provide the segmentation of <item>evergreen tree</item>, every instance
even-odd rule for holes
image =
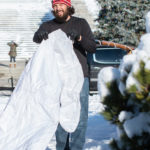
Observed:
[[[132,46],[137,46],[139,42],[139,39],[144,32],[145,34],[145,14],[149,11],[150,5],[150,1],[148,0],[123,0],[125,1],[117,0],[97,0],[100,4],[102,7],[101,11],[100,11],[98,19],[97,19],[99,24],[98,26],[99,30],[95,33],[96,38],[100,39],[101,40],[112,41],[118,43],[127,45]]]
[[[113,124],[117,125],[120,134],[119,135],[118,139],[113,139],[110,145],[112,150],[150,150],[150,91],[150,55],[149,51],[150,45],[150,33],[148,33],[141,37],[141,41],[137,49],[130,55],[124,57],[119,69],[110,67],[111,68],[105,68],[100,71],[99,76],[99,84],[98,82],[100,96],[103,104],[104,104],[103,116]],[[105,78],[108,73],[110,77]],[[148,27],[150,30],[150,22]],[[150,17],[150,12],[149,15]]]

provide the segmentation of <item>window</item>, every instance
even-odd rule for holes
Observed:
[[[121,59],[122,61],[123,56],[127,54],[127,51],[121,49],[115,48],[111,48],[107,49],[109,48],[104,49],[103,47],[103,49],[99,48],[98,47],[95,54],[93,54],[93,58],[94,62],[101,63],[110,64],[114,63],[112,64],[116,64],[120,63]]]

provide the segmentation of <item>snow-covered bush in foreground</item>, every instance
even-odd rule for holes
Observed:
[[[102,69],[99,74],[98,79],[98,84],[99,92],[103,104],[105,109],[102,113],[104,117],[112,123],[117,125],[118,129],[118,138],[112,140],[110,145],[113,150],[150,150],[150,92],[150,11],[146,17],[146,26],[147,34],[141,37],[140,43],[136,50],[134,50],[132,54],[124,57],[119,69],[110,67]]]

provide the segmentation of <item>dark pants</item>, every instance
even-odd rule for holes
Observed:
[[[10,57],[10,62],[16,62],[15,57],[11,56]]]
[[[89,87],[89,79],[87,78],[85,78],[81,93],[80,94],[80,101],[81,105],[80,120],[77,129],[72,133],[67,133],[59,124],[56,133],[56,149],[59,150],[64,150],[64,148],[69,146],[70,148],[70,150],[82,150],[85,142],[85,137],[87,125],[88,115],[88,105]],[[68,143],[66,142],[68,141]],[[67,143],[67,146],[66,144]]]

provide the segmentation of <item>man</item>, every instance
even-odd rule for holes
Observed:
[[[79,18],[72,16],[73,15],[75,11],[73,7],[71,5],[71,1],[69,0],[54,0],[52,1],[53,13],[55,17],[53,20],[43,23],[35,34],[33,38],[33,41],[37,43],[41,43],[44,38],[45,41],[48,37],[48,34],[58,29],[60,29],[65,32],[68,37],[73,41],[73,45],[75,53],[77,56],[82,67],[85,79],[84,78],[84,83],[80,95],[81,111],[80,116],[80,120],[77,128],[74,132],[70,134],[68,133],[59,125],[57,130],[56,133],[56,142],[57,142],[56,146],[57,150],[62,150],[66,149],[75,150],[82,150],[85,142],[85,135],[87,126],[88,112],[88,105],[89,85],[89,81],[88,76],[89,78],[88,70],[87,59],[86,55],[88,51],[92,53],[96,51],[96,46],[93,35],[89,26],[85,19]],[[67,142],[69,144],[69,148],[65,148]]]
[[[18,47],[18,45],[13,41],[9,42],[6,44],[10,46],[10,50],[8,54],[10,57],[10,62],[9,67],[13,66],[12,65],[12,62],[14,62],[14,67],[16,67],[16,55],[17,57],[16,47]]]

